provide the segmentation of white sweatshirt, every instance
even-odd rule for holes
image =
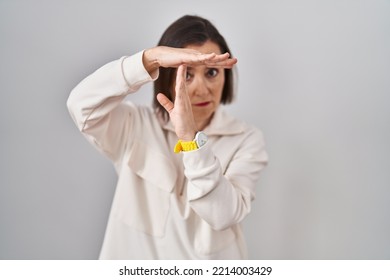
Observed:
[[[123,100],[127,95],[136,91],[144,84],[152,81],[158,77],[158,71],[151,77],[142,64],[142,51],[132,56],[127,57],[108,63],[89,76],[73,89],[67,103],[71,115],[79,129],[96,148],[111,159],[118,175],[118,182],[100,256],[101,259],[243,259],[247,258],[246,246],[240,223],[250,211],[251,203],[255,196],[255,187],[261,171],[267,164],[268,158],[264,148],[263,136],[259,130],[228,115],[220,108],[215,112],[212,120],[204,132],[208,135],[209,139],[206,145],[195,151],[173,154],[173,148],[178,139],[170,122],[164,123],[151,108],[138,106]]]

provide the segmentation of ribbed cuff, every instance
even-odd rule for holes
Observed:
[[[122,63],[122,68],[123,74],[127,82],[130,87],[138,86],[145,83],[153,81],[157,79],[159,75],[159,71],[157,69],[152,75],[152,76],[148,73],[143,64],[143,52],[145,51],[141,51],[131,56],[124,57]]]
[[[206,143],[205,145],[200,148],[196,150],[191,151],[183,152],[183,162],[186,169],[195,170],[200,170],[204,168],[206,168],[214,164],[214,155],[211,150],[211,146]]]

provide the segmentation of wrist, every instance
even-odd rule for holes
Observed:
[[[150,75],[160,67],[158,60],[155,55],[155,48],[150,48],[152,49],[147,49],[144,51],[142,60],[145,68],[148,72]]]
[[[198,131],[194,137],[194,139],[189,141],[184,141],[180,139],[178,141],[174,148],[174,152],[177,153],[184,151],[185,152],[199,149],[205,145],[208,139],[207,135],[203,132],[202,131]]]
[[[197,132],[197,130],[196,129],[193,129],[189,130],[179,134],[177,134],[178,138],[183,141],[190,141],[194,140],[195,136]]]
[[[183,136],[183,137],[178,138],[183,141],[190,141],[194,140],[196,132],[192,133],[184,135]]]

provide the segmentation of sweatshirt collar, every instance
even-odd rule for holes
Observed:
[[[202,131],[209,136],[213,136],[234,135],[242,133],[244,130],[244,124],[228,114],[219,106],[215,112],[209,125]],[[160,118],[159,119],[163,129],[175,132],[173,125],[171,121],[165,122]]]

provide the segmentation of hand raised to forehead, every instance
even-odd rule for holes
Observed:
[[[144,51],[144,63],[145,67],[149,72],[154,70],[161,66],[166,68],[171,67],[177,67],[180,65],[184,64],[188,66],[205,65],[211,67],[215,67],[232,68],[237,62],[237,58],[231,58],[229,53],[220,54],[210,53],[206,54],[202,53],[196,50],[185,48],[175,48],[160,46]]]

